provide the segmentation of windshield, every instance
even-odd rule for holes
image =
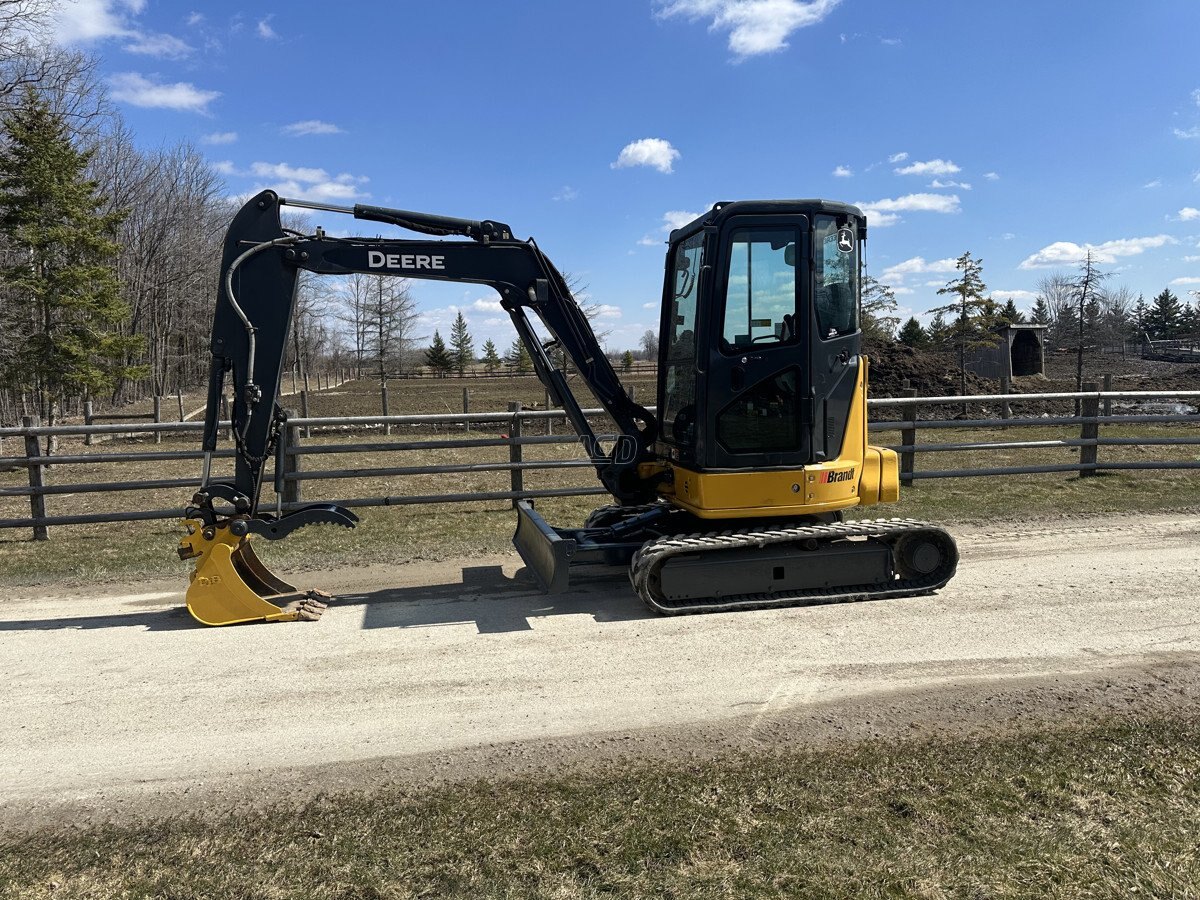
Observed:
[[[854,332],[857,328],[859,250],[856,232],[856,222],[853,218],[839,227],[837,220],[830,216],[817,216],[815,220],[814,239],[815,252],[814,291],[814,303],[818,325],[818,333],[822,339],[829,339]]]

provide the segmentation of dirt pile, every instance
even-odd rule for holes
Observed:
[[[916,389],[918,396],[947,396],[960,394],[960,378],[957,358],[954,353],[916,349],[899,343],[888,344],[869,342],[864,347],[864,353],[871,359],[869,394],[876,398],[901,396],[905,386]],[[989,380],[967,372],[967,394],[991,393],[993,386]]]

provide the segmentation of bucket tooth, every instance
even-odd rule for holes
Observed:
[[[189,519],[185,523],[189,532],[181,540],[179,554],[181,558],[197,560],[185,598],[189,613],[200,623],[214,626],[260,621],[313,621],[319,619],[331,595],[315,590],[299,590],[270,571],[257,556],[247,536],[234,534],[233,525],[236,520],[215,525],[205,525],[202,521]]]

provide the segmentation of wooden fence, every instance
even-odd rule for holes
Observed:
[[[1200,469],[1200,454],[1185,458],[1129,461],[1102,458],[1103,447],[1200,447],[1200,391],[1127,392],[1098,390],[1092,385],[1081,393],[887,398],[870,400],[870,432],[897,435],[890,446],[900,454],[903,483],[932,478],[997,477],[1072,471],[1085,478],[1103,471],[1151,469]],[[506,490],[341,497],[335,501],[347,507],[385,506],[474,501],[513,501],[528,498],[605,494],[599,485],[559,488],[529,487],[526,472],[591,467],[587,458],[527,459],[524,448],[539,445],[579,446],[573,433],[552,433],[551,423],[564,421],[561,410],[526,410],[514,402],[506,412],[409,416],[303,417],[288,420],[276,459],[281,462],[265,481],[275,489],[275,498],[264,497],[263,506],[285,511],[325,497],[305,496],[304,483],[489,472],[508,473]],[[21,455],[0,456],[0,470],[26,470],[27,484],[0,483],[0,498],[27,498],[30,514],[0,518],[0,529],[31,528],[35,539],[46,539],[52,526],[179,518],[183,507],[79,513],[51,512],[46,501],[59,497],[152,490],[181,504],[199,484],[201,452],[198,447],[201,422],[43,426],[28,418],[17,428],[0,428],[0,440],[5,448],[22,447]],[[194,446],[180,450],[86,451],[45,456],[41,439],[48,436],[92,438],[128,434],[133,430],[153,437],[184,436]],[[917,468],[918,456],[944,453],[1036,450],[1077,449],[1078,457],[1070,462],[947,468]],[[445,464],[374,466],[337,465],[324,462],[332,457],[359,454],[476,450],[507,447],[507,460]],[[196,476],[84,483],[58,479],[73,466],[161,462],[196,463]],[[964,399],[972,405],[1001,405],[1002,417],[972,419],[920,418],[925,409],[963,406]],[[920,442],[920,433],[948,429],[997,431],[1001,440]],[[1011,406],[1029,403],[1078,402],[1079,414],[1012,416]],[[1105,427],[1168,423],[1179,428],[1178,435],[1109,436],[1102,432]],[[1009,437],[1011,428],[1061,428],[1063,436],[1022,440]],[[1113,411],[1120,403],[1176,405],[1165,412]],[[351,443],[330,439],[336,433],[353,435]],[[216,459],[232,458],[232,447],[217,452]],[[443,429],[455,436],[428,435],[430,429]],[[388,440],[361,440],[371,431]],[[586,410],[590,416],[603,416],[602,410]],[[408,437],[388,433],[408,430]]]

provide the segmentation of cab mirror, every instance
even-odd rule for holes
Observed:
[[[784,260],[786,265],[793,267],[796,265],[796,247],[795,243],[791,243],[786,246],[784,253]]]

